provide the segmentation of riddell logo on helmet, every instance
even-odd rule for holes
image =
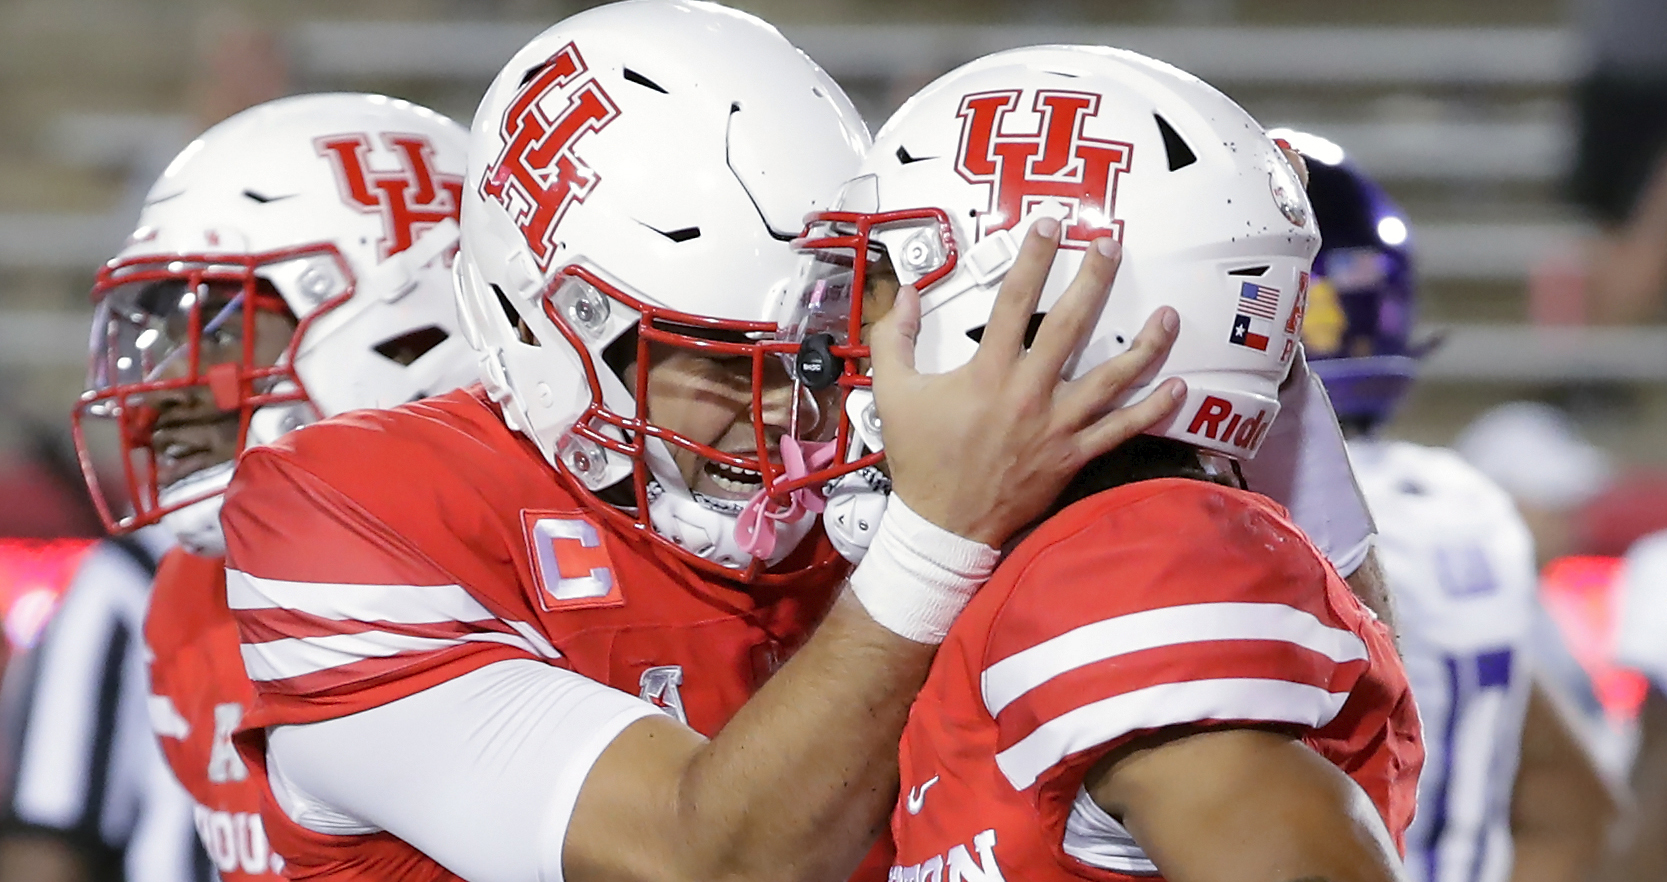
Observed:
[[[593,77],[571,89],[565,88],[589,70],[574,44],[568,43],[530,73],[510,104],[499,126],[504,145],[480,184],[480,196],[498,202],[516,223],[540,269],[549,269],[556,248],[554,234],[567,210],[574,202],[583,202],[600,182],[600,176],[578,157],[573,149],[586,133],[600,131],[619,115],[618,108]],[[546,105],[546,97],[566,95],[565,105],[555,109]]]
[[[1186,432],[1246,450],[1252,450],[1257,447],[1271,424],[1265,408],[1248,420],[1235,410],[1231,402],[1215,396],[1206,396],[1192,417]]]
[[[462,176],[436,173],[432,168],[433,146],[427,137],[408,134],[384,134],[383,144],[399,157],[400,167],[392,172],[369,169],[370,137],[361,133],[317,139],[317,152],[332,161],[344,202],[364,213],[380,213],[386,233],[378,244],[379,261],[409,249],[419,229],[427,229],[447,219],[458,219],[462,190]]]
[[[1122,221],[1113,219],[1117,175],[1129,169],[1133,149],[1129,143],[1089,138],[1083,134],[1084,122],[1098,113],[1100,94],[1062,91],[1037,91],[1031,109],[1041,117],[1036,132],[1006,132],[1004,123],[1022,100],[1022,89],[974,94],[963,97],[958,114],[963,121],[956,169],[970,183],[992,185],[991,201],[979,219],[977,235],[980,239],[995,231],[1011,229],[1028,214],[1053,206],[1063,207],[1064,247],[1082,249],[1096,239],[1108,236],[1121,239]]]

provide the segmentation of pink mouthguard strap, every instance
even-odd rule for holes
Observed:
[[[805,486],[791,492],[785,503],[777,502],[763,488],[745,504],[736,522],[736,539],[740,549],[755,558],[767,560],[775,551],[777,523],[796,520],[808,512],[822,512],[826,504],[818,488]],[[830,464],[835,456],[835,442],[802,442],[784,436],[780,441],[785,479],[790,481],[801,478]]]

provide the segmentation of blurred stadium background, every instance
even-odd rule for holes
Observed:
[[[912,90],[960,62],[997,48],[1041,42],[1097,42],[1145,51],[1196,73],[1235,97],[1265,124],[1298,126],[1333,139],[1384,182],[1410,213],[1424,286],[1423,323],[1448,335],[1393,433],[1426,443],[1449,444],[1466,423],[1496,402],[1524,398],[1550,401],[1572,412],[1583,433],[1626,465],[1667,466],[1667,329],[1655,324],[1593,325],[1583,323],[1581,249],[1593,227],[1564,196],[1575,140],[1571,95],[1589,61],[1579,5],[1559,0],[1134,0],[741,0],[738,5],[771,20],[846,86],[874,127]],[[296,0],[284,3],[224,3],[205,0],[0,0],[0,402],[0,459],[15,477],[0,492],[1,535],[53,517],[59,532],[88,526],[36,491],[68,465],[67,414],[83,379],[89,288],[95,270],[130,230],[143,191],[177,151],[207,125],[250,104],[291,92],[338,89],[373,90],[421,102],[468,122],[479,95],[504,59],[542,27],[589,4],[536,0]]]

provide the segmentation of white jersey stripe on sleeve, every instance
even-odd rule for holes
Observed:
[[[345,666],[368,659],[439,651],[471,643],[490,642],[511,646],[542,658],[559,658],[560,654],[544,640],[534,642],[515,635],[498,632],[479,632],[455,638],[431,638],[380,631],[366,631],[353,633],[301,638],[288,638],[257,643],[244,643],[241,649],[247,675],[255,682],[284,680]]]
[[[283,680],[347,665],[369,658],[381,658],[407,653],[433,652],[461,645],[464,641],[458,639],[428,638],[375,631],[307,638],[290,638],[242,645],[241,649],[246,671],[251,680],[258,682]]]
[[[562,657],[562,653],[553,646],[545,636],[540,633],[530,623],[506,619],[502,621],[523,637],[537,654],[547,659],[557,659]],[[509,642],[507,639],[501,642]]]
[[[992,716],[1029,691],[1066,672],[1107,659],[1151,649],[1183,644],[1229,640],[1271,640],[1295,644],[1326,656],[1339,663],[1368,658],[1364,641],[1348,630],[1328,626],[1309,613],[1284,604],[1223,602],[1182,605],[1142,611],[1081,626],[1003,659],[987,668],[981,677],[984,703]]]
[[[472,622],[497,619],[462,587],[456,584],[424,586],[296,582],[261,578],[229,567],[226,572],[228,604],[232,610],[289,609],[326,619],[417,624],[449,621]]]
[[[996,754],[997,765],[1016,790],[1028,788],[1041,773],[1072,753],[1110,742],[1132,732],[1206,720],[1248,720],[1291,723],[1315,728],[1329,723],[1342,708],[1350,693],[1332,693],[1314,686],[1281,680],[1228,678],[1163,684],[1125,693],[1078,707],[1042,724],[1024,738]]]

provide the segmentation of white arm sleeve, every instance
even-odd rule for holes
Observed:
[[[588,772],[607,745],[632,722],[661,711],[656,706],[572,672],[530,659],[495,663],[405,698],[367,711],[315,724],[274,727],[268,734],[268,772],[275,797],[291,820],[316,832],[341,835],[387,830],[470,882],[560,882],[563,844],[569,819]]]

